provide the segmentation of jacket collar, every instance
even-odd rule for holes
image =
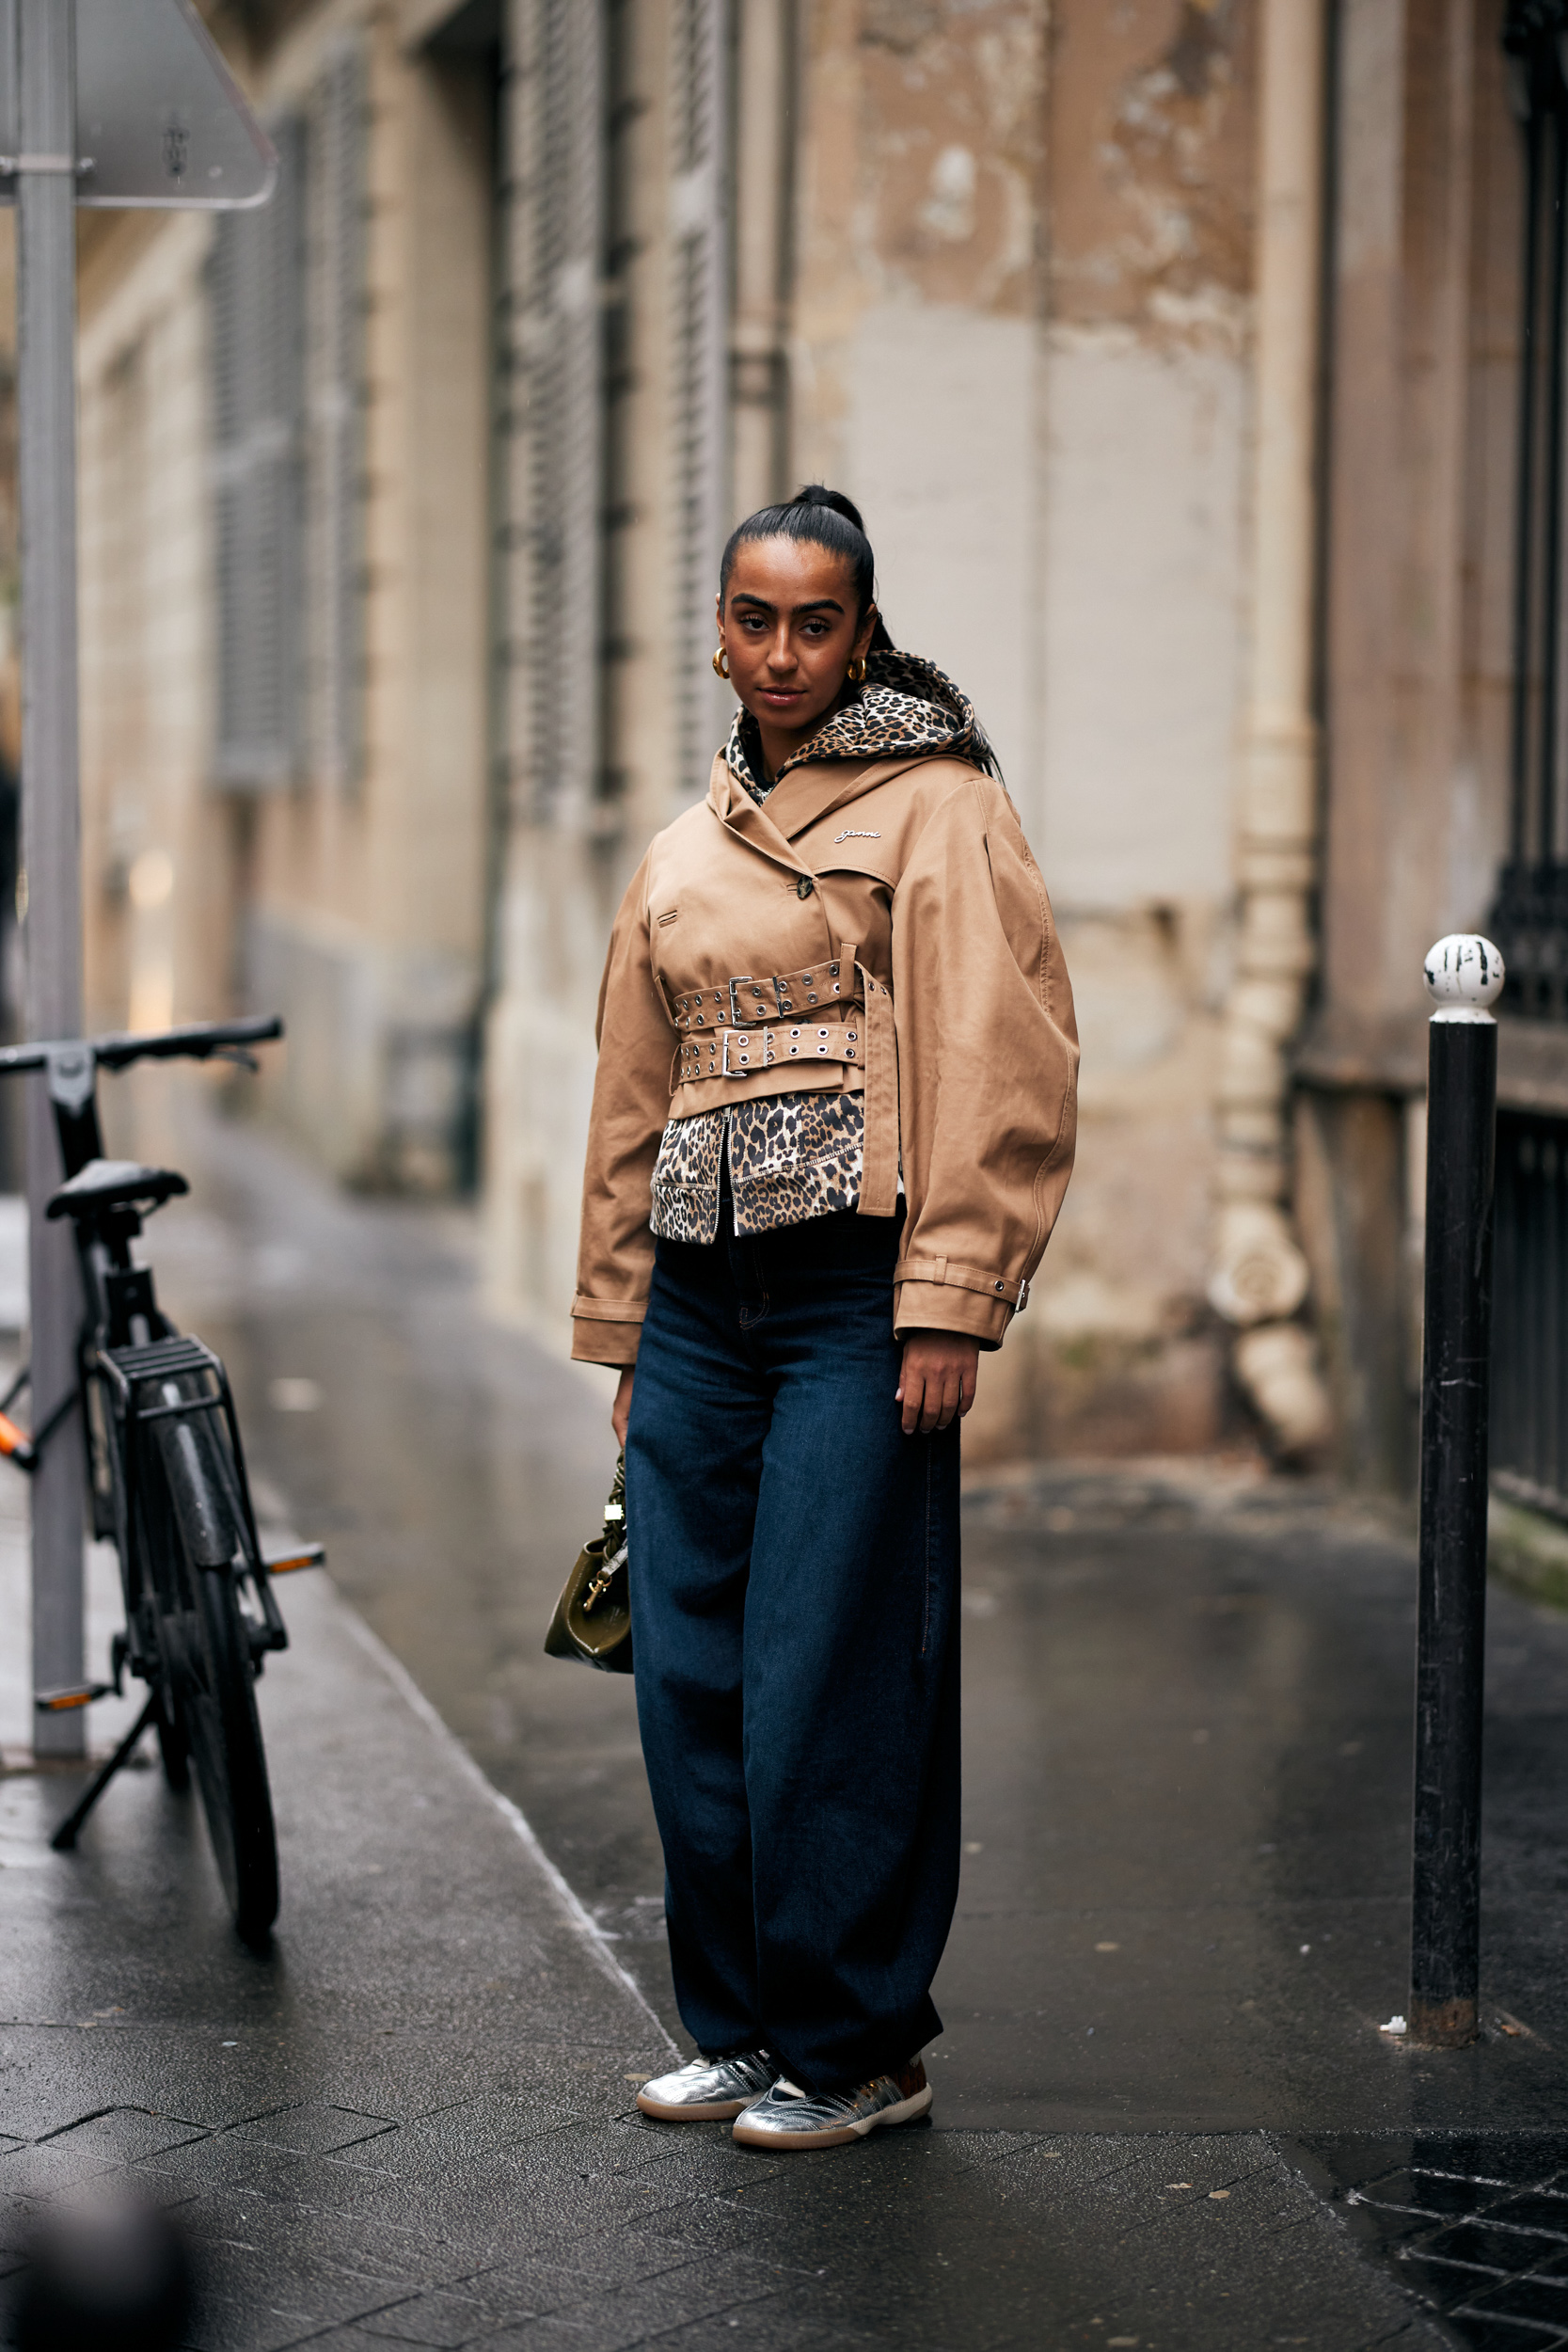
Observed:
[[[721,823],[766,855],[797,874],[807,870],[786,836],[772,820],[767,809],[752,799],[730,769],[722,752],[714,757],[707,803]]]
[[[721,822],[769,857],[797,873],[812,872],[792,845],[797,837],[824,817],[911,768],[923,764],[932,755],[854,761],[840,759],[805,763],[789,771],[760,805],[736,777],[722,754],[715,757],[707,803]]]

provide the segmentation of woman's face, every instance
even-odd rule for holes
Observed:
[[[732,684],[741,703],[759,722],[766,741],[803,739],[832,707],[843,688],[849,660],[865,655],[875,625],[875,609],[859,615],[850,567],[847,560],[808,542],[777,537],[742,543],[718,613],[721,641],[727,654]]]

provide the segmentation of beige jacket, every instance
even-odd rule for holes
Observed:
[[[666,1122],[753,1095],[864,1089],[866,1117],[861,1214],[894,1215],[900,1173],[909,1209],[895,1279],[895,1332],[928,1327],[969,1333],[994,1348],[1024,1300],[1064,1197],[1073,1159],[1078,1048],[1070,986],[1042,881],[1003,785],[953,756],[809,762],[785,773],[760,807],[718,757],[707,797],[656,837],[626,893],[612,932],[598,1008],[599,1051],[586,1165],[573,1356],[617,1366],[634,1362],[651,1277],[650,1179]]]

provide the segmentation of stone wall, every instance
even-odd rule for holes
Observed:
[[[607,147],[597,230],[609,335],[599,373],[594,612],[546,663],[536,612],[541,450],[530,383],[539,183],[521,168],[541,16],[511,0],[499,118],[478,52],[440,47],[451,9],[334,3],[285,11],[277,39],[240,62],[263,105],[306,109],[347,41],[364,74],[363,345],[358,506],[361,750],[352,772],[317,760],[310,727],[291,785],[244,796],[213,788],[214,635],[204,222],[136,219],[94,225],[84,250],[83,458],[87,896],[92,1018],[141,1022],[247,1001],[284,1010],[293,1041],[267,1091],[274,1110],[350,1182],[440,1190],[461,1181],[477,1112],[492,1297],[564,1341],[599,967],[612,910],[649,837],[702,783],[679,752],[684,711],[720,740],[727,700],[693,665],[674,564],[691,484],[681,241],[705,216],[730,251],[726,423],[713,448],[715,528],[808,476],[843,485],[865,509],[894,637],[947,668],[976,700],[1045,870],[1074,973],[1085,1049],[1080,1168],[1032,1307],[983,1383],[974,1450],[1135,1451],[1212,1445],[1229,1424],[1222,1349],[1203,1299],[1210,1229],[1215,1062],[1232,922],[1235,737],[1244,679],[1256,12],[1242,0],[743,0],[728,16],[731,155],[695,168],[689,67],[713,0],[606,8],[586,65]],[[539,695],[558,692],[593,737],[569,788],[540,768]]]

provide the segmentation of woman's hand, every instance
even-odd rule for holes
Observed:
[[[634,1366],[626,1366],[620,1370],[618,1385],[610,1414],[612,1428],[619,1446],[624,1452],[633,1391]]]
[[[901,1403],[903,1434],[927,1433],[947,1428],[956,1416],[965,1416],[974,1403],[977,1379],[978,1343],[974,1339],[947,1331],[925,1329],[911,1332],[905,1341],[900,1383],[895,1398]],[[630,1374],[622,1375],[629,1397]]]

